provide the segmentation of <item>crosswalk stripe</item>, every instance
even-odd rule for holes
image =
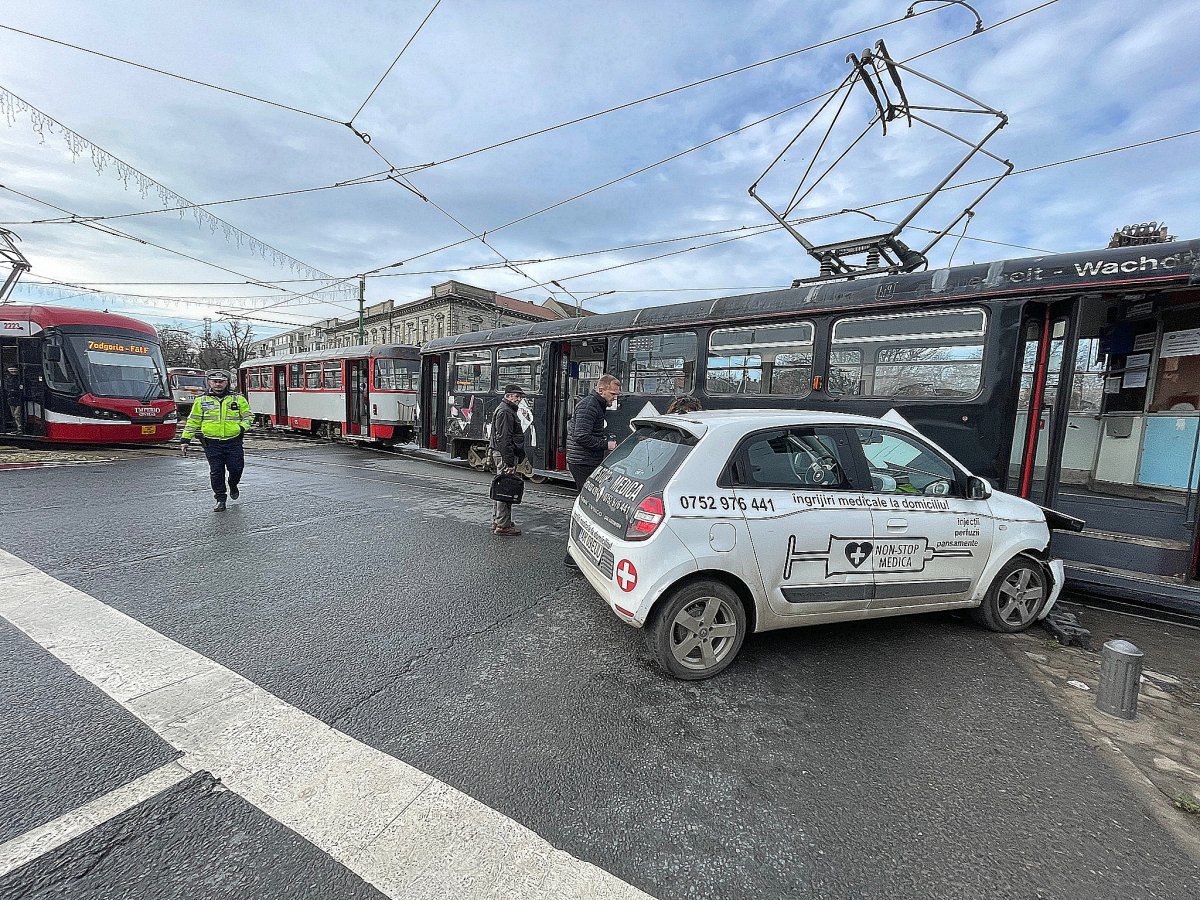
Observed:
[[[193,774],[177,761],[173,761],[60,816],[52,821],[29,831],[0,845],[0,877],[51,851],[129,809],[173,786]]]
[[[557,849],[522,825],[417,769],[360,742],[288,704],[235,673],[4,551],[0,551],[0,615],[83,677],[100,688],[186,756],[188,768],[209,771],[227,787],[308,840],[391,898],[576,898],[592,900],[632,900],[649,896],[605,871]]]

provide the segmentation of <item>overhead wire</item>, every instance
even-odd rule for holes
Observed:
[[[493,234],[541,215],[659,167],[795,110],[832,94],[831,90],[822,92],[772,114],[765,116],[630,172],[532,212],[470,236],[368,271],[369,275],[405,265],[416,260],[466,244],[482,235]],[[1024,16],[1058,2],[1057,0],[1048,1],[1000,21],[983,29],[917,55],[923,56],[936,50],[1000,27]],[[913,16],[923,15],[946,7],[938,7]]]
[[[435,0],[434,4],[387,69],[355,112],[350,118],[346,124],[352,127],[354,120],[360,115],[375,93],[388,77],[392,70],[423,28],[440,4],[442,0]]]
[[[180,212],[192,209],[206,209],[214,206],[284,197],[377,183],[388,179],[391,170],[385,170],[327,185],[268,193],[199,203],[191,203],[168,207],[163,207],[127,213],[76,217],[61,217],[23,221],[10,221],[0,223],[6,226],[73,223],[81,218],[93,222],[109,221],[172,212]]]
[[[22,111],[28,110],[36,132],[40,134],[56,127],[66,140],[72,154],[77,154],[89,146],[98,172],[111,160],[116,166],[118,174],[125,181],[134,176],[144,195],[152,185],[162,200],[172,199],[187,204],[189,200],[139,169],[75,131],[6,88],[0,86],[0,98],[7,113],[12,116],[15,101]],[[244,238],[252,249],[264,255],[269,251],[274,262],[285,263],[297,273],[324,276],[328,274],[305,263],[209,212],[198,209],[196,218],[207,224],[217,223],[225,230],[226,236],[236,235],[239,245]]]
[[[0,24],[0,29],[21,34],[36,39],[155,73],[167,77],[261,103],[287,111],[339,125],[345,124],[335,118],[244,92],[189,77],[113,55],[11,26]]]
[[[297,294],[287,289],[263,280],[255,279],[245,274],[218,264],[130,234],[110,226],[80,221],[80,224],[109,235],[126,239],[170,253],[237,276],[246,279],[246,283],[266,288],[274,288],[298,298],[303,298],[350,280],[346,279],[335,280],[334,285],[324,286],[306,294]],[[71,211],[39,198],[6,185],[0,184],[1,189],[69,215],[76,215]]]

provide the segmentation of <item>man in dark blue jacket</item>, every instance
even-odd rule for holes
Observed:
[[[620,394],[621,387],[620,382],[614,375],[606,374],[599,379],[596,389],[581,400],[575,408],[567,443],[567,463],[577,488],[581,490],[585,481],[600,464],[608,451],[614,450],[617,443],[605,434],[605,413]]]

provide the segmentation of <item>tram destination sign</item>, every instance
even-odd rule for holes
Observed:
[[[122,353],[126,353],[140,355],[149,355],[151,351],[149,346],[140,344],[127,344],[93,340],[87,340],[87,350],[92,351]]]

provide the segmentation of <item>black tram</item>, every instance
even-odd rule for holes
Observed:
[[[978,264],[926,272],[815,285],[463,334],[427,342],[422,351],[422,444],[482,466],[491,416],[504,384],[520,383],[528,393],[523,418],[535,478],[564,476],[567,423],[575,404],[606,371],[622,379],[623,392],[605,425],[618,440],[630,434],[630,419],[650,409],[663,410],[674,396],[692,394],[707,408],[805,408],[880,415],[893,408],[974,471],[1010,492],[1083,518],[1090,525],[1083,534],[1057,534],[1055,552],[1068,561],[1068,574],[1098,590],[1200,612],[1200,575],[1195,508],[1200,432],[1200,241],[1183,241]]]

